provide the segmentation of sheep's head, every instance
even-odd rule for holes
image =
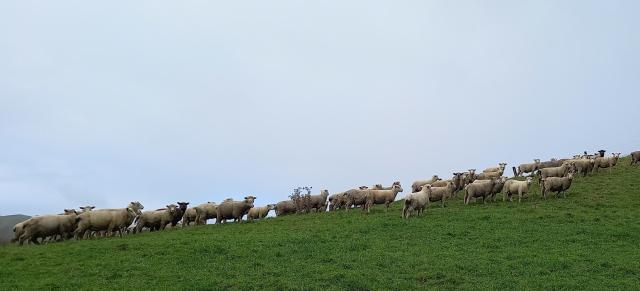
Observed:
[[[362,190],[368,189],[368,186],[360,186],[359,189]]]
[[[379,190],[383,188],[382,184],[376,184],[371,188],[374,189]]]
[[[85,206],[83,207],[79,207],[79,210],[80,208],[82,212],[87,212],[92,210],[96,207],[94,206]]]
[[[167,211],[171,214],[175,214],[178,208],[178,206],[174,204],[169,204],[171,205],[166,205],[166,211]]]
[[[266,206],[268,211],[270,210],[274,210],[276,206],[275,204],[269,204]]]
[[[432,181],[436,181],[441,180],[438,176],[439,175],[433,175],[432,177]]]
[[[403,192],[403,190],[401,186],[399,185],[393,185],[392,188],[398,192]]]
[[[534,159],[534,163],[537,164],[541,163],[540,162],[540,159]]]
[[[178,206],[179,204],[179,209],[183,210],[183,211],[187,209],[189,202],[177,202]]]
[[[64,215],[76,215],[77,213],[75,209],[64,209]]]
[[[525,181],[526,181],[527,185],[531,185],[532,181],[532,177],[527,177]]]
[[[128,206],[128,208],[132,209],[137,215],[143,214],[141,210],[145,208],[144,207],[140,202],[137,201],[131,202],[130,203]]]

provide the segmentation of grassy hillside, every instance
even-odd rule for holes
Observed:
[[[239,225],[205,226],[102,240],[64,242],[40,246],[12,246],[0,248],[0,290],[57,288],[90,289],[185,289],[208,290],[233,289],[405,289],[413,288],[465,289],[601,289],[605,288],[640,289],[640,167],[630,168],[626,157],[610,175],[606,170],[593,177],[577,178],[567,198],[540,200],[538,190],[521,204],[499,202],[463,206],[460,197],[443,209],[433,204],[424,217],[402,221],[398,202],[388,214],[379,208],[367,216],[358,211],[303,215],[268,219],[261,222]]]
[[[0,216],[0,244],[4,244],[9,242],[13,237],[13,227],[18,223],[26,220],[30,218],[29,216],[21,215],[10,215],[6,216]]]

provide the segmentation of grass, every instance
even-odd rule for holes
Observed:
[[[299,215],[269,219],[255,223],[212,225],[108,239],[57,243],[40,246],[10,246],[0,248],[0,290],[29,289],[183,289],[206,290],[237,289],[303,289],[316,290],[369,289],[376,290],[428,288],[445,289],[640,289],[640,166],[630,167],[625,157],[611,173],[605,170],[596,175],[576,179],[566,198],[540,200],[538,189],[521,203],[499,202],[462,206],[461,194],[444,209],[433,204],[425,216],[406,220],[400,218],[401,203],[396,202],[387,214],[378,205],[369,216],[358,211]]]

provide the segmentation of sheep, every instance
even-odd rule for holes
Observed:
[[[616,165],[620,155],[620,153],[614,153],[613,152],[612,157],[605,158],[607,157],[597,157],[594,162],[594,165],[593,170],[597,173],[599,168],[609,168],[609,172],[611,172],[611,168],[615,166]]]
[[[502,176],[504,169],[501,170],[503,171],[493,172],[484,172],[477,175],[476,178],[478,180],[487,180],[500,178]]]
[[[575,162],[571,161],[568,161],[564,163],[563,162],[562,166],[556,167],[551,167],[540,169],[540,179],[546,178],[549,177],[562,177],[566,176],[569,172],[575,172]]]
[[[475,173],[476,169],[469,169],[468,172],[465,173],[465,185],[466,185],[471,183],[477,179],[477,175]]]
[[[553,158],[549,161],[547,161],[539,163],[538,168],[538,170],[545,169],[545,168],[558,167],[562,165],[567,159],[557,159]]]
[[[221,203],[218,207],[217,213],[216,224],[222,223],[226,221],[226,219],[233,219],[234,222],[241,222],[244,215],[254,206],[254,202],[257,197],[249,195],[251,196],[245,196],[243,201],[228,201]]]
[[[640,151],[635,151],[631,153],[630,152],[631,161],[630,165],[633,165],[638,163],[639,161],[640,163]]]
[[[43,240],[48,237],[52,237],[54,238],[59,235],[64,239],[68,234],[73,232],[77,225],[77,212],[72,209],[70,210],[65,210],[65,214],[61,215],[46,215],[33,217],[22,224],[22,232],[18,239],[19,244],[23,244],[25,241],[29,241],[35,244],[40,244],[37,238],[42,238]]]
[[[134,233],[141,232],[144,227],[148,227],[151,231],[158,230],[164,230],[167,224],[171,223],[175,217],[177,213],[178,206],[174,204],[170,204],[164,209],[157,210],[153,211],[146,211],[141,214],[137,222],[136,228],[134,229]]]
[[[436,181],[441,180],[438,176],[439,175],[433,175],[431,179],[422,180],[418,180],[413,183],[412,186],[412,192],[416,192],[420,191],[420,187],[426,185],[426,184],[430,184]]]
[[[471,198],[482,197],[483,199],[483,203],[485,203],[486,196],[492,195],[493,188],[495,183],[494,180],[491,180],[486,182],[472,183],[465,186],[464,191],[465,189],[464,204],[466,205],[470,202]]]
[[[29,219],[26,220],[19,223],[15,224],[13,228],[14,236],[11,240],[11,243],[18,242],[21,235],[23,234],[24,230],[24,226],[25,222],[29,220]]]
[[[411,193],[405,197],[404,205],[402,212],[402,218],[407,219],[411,216],[414,211],[417,211],[418,216],[423,213],[425,208],[428,207],[429,201],[429,197],[431,185],[427,184],[427,185],[421,187],[420,191]]]
[[[503,173],[507,164],[508,163],[499,163],[497,167],[490,167],[483,170],[483,173],[494,172],[499,172]]]
[[[285,200],[287,201],[282,201],[277,203],[275,207],[275,210],[276,216],[280,216],[297,213],[297,209],[294,201],[290,200]]]
[[[361,206],[363,211],[366,210],[366,204],[368,199],[370,199],[370,189],[366,186],[362,186],[357,189],[352,189],[345,192],[346,203],[345,204],[345,208],[347,211],[352,207],[356,207]]]
[[[177,226],[178,222],[182,220],[183,216],[185,213],[187,209],[189,202],[176,202],[178,205],[178,207],[175,215],[173,220],[171,222],[171,226],[172,228]]]
[[[202,225],[207,223],[207,220],[217,218],[218,206],[217,204],[212,202],[207,202],[209,203],[202,204],[195,207],[194,208],[196,214],[195,215],[195,219],[196,225]],[[226,202],[230,202],[229,200],[225,200]]]
[[[318,195],[311,195],[308,197],[308,201],[307,205],[309,210],[314,209],[315,209],[316,212],[320,212],[321,210],[325,211],[327,204],[327,198],[329,194],[328,190],[321,190],[321,193]]]
[[[522,164],[518,166],[517,171],[517,176],[522,176],[524,172],[525,173],[532,173],[532,174],[537,170],[540,163],[540,160],[538,159],[534,159],[534,163]]]
[[[254,207],[250,209],[247,215],[247,219],[248,221],[252,221],[255,219],[262,219],[266,217],[268,215],[269,211],[274,210],[276,206],[275,204],[268,204],[268,205],[261,207]]]
[[[333,199],[329,198],[330,201],[329,210],[330,211],[338,210],[346,207],[346,197],[345,192],[341,192],[333,195]]]
[[[580,159],[576,159],[568,160],[572,162],[573,162],[575,166],[574,167],[576,173],[582,173],[584,178],[588,173],[592,172],[595,163],[595,159],[591,158],[578,158]]]
[[[368,213],[370,209],[373,204],[385,204],[385,212],[387,212],[390,204],[394,201],[398,193],[403,192],[402,188],[399,184],[395,184],[388,190],[370,190],[370,196],[367,202],[365,207]]]
[[[512,194],[517,193],[519,198],[518,201],[520,204],[523,194],[527,194],[530,186],[532,182],[532,177],[527,177],[525,181],[520,181],[511,179],[506,181],[503,188],[504,192],[503,197],[503,202],[506,201],[506,197],[509,197],[510,202],[512,202]]]
[[[441,206],[445,208],[445,200],[450,198],[453,197],[454,191],[454,187],[452,182],[448,182],[445,186],[441,187],[435,187],[432,185],[426,185],[428,189],[429,195],[429,202],[434,202],[441,201]]]
[[[116,209],[101,209],[82,213],[77,217],[78,225],[75,234],[76,239],[83,238],[87,230],[94,231],[104,231],[113,233],[117,230],[121,238],[123,230],[131,224],[136,216],[141,214],[141,210],[144,209],[143,205],[139,202],[131,202],[126,208]]]
[[[400,185],[400,182],[398,181],[394,181],[391,186],[387,187],[383,187],[382,184],[376,184],[371,187],[372,190],[390,190],[396,185]]]
[[[556,199],[560,193],[564,193],[563,194],[566,199],[566,192],[570,188],[573,178],[573,174],[569,173],[566,177],[550,177],[542,179],[540,185],[543,198],[546,199],[546,193],[550,191],[552,192],[556,192]]]
[[[494,185],[491,192],[491,199],[492,197],[495,202],[497,198],[497,194],[502,192],[503,190],[504,184],[506,183],[507,179],[506,177],[502,176],[494,180]]]

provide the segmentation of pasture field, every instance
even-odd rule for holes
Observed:
[[[388,213],[376,205],[370,215],[357,210],[273,218],[254,223],[211,225],[115,238],[67,242],[36,246],[0,246],[0,290],[33,289],[113,290],[122,289],[153,290],[163,289],[186,290],[258,289],[357,290],[452,289],[636,289],[640,289],[640,166],[630,167],[626,156],[610,174],[607,169],[587,178],[577,177],[566,198],[540,199],[538,186],[522,203],[497,201],[485,204],[478,202],[463,206],[461,193],[444,208],[433,203],[424,216],[405,220],[401,219],[402,201],[395,202]],[[404,181],[405,194],[410,190],[409,181]],[[268,201],[256,201],[257,206]]]

